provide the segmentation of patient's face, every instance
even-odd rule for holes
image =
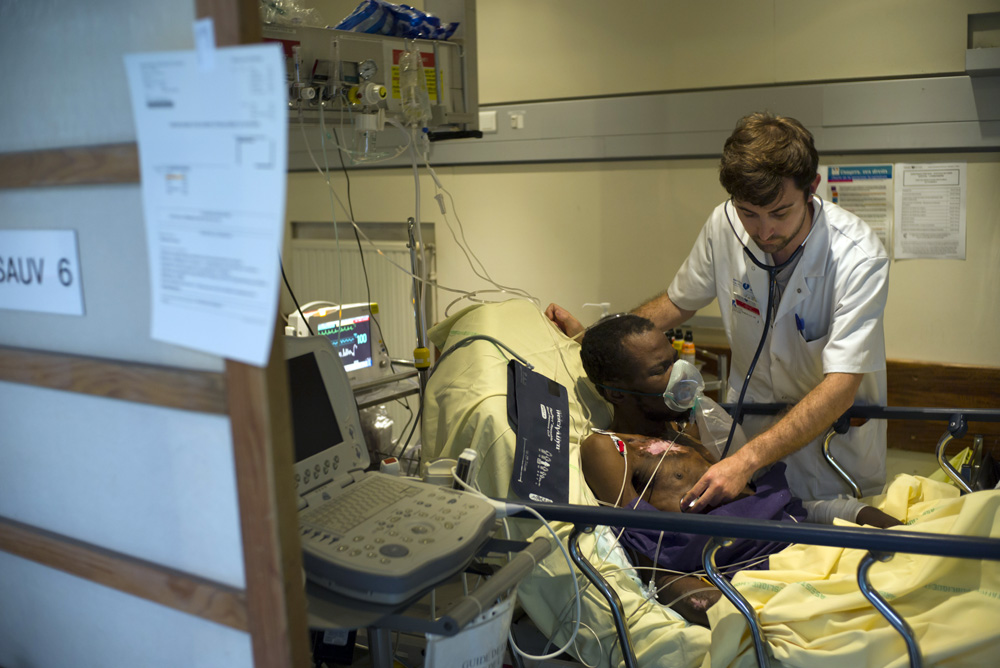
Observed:
[[[623,341],[623,346],[627,352],[632,363],[630,373],[625,379],[625,389],[660,395],[666,390],[673,365],[677,358],[677,352],[661,331],[652,330],[644,333],[631,335]],[[660,396],[644,396],[632,395],[647,419],[669,421],[685,417],[689,411],[678,412],[668,409]]]

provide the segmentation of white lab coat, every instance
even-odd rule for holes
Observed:
[[[815,199],[812,230],[779,304],[776,316],[747,391],[745,403],[793,403],[804,397],[830,372],[864,373],[855,404],[886,405],[885,349],[882,317],[888,292],[888,257],[878,238],[861,219],[834,204]],[[750,262],[726,219],[727,208],[736,232],[757,258],[773,264],[769,255],[764,255],[747,234],[730,202],[723,203],[712,212],[691,252],[668,289],[669,298],[681,309],[698,310],[718,298],[724,327],[733,353],[727,400],[735,403],[762,334],[768,296],[768,273]],[[830,452],[859,485],[865,496],[881,492],[885,482],[885,421],[878,420],[850,429],[847,435],[833,437]],[[851,492],[848,486],[823,459],[822,436],[786,458],[788,483],[794,495],[806,500],[829,498]],[[743,426],[751,439],[776,421],[772,417],[746,416]],[[796,314],[804,324],[801,332],[797,325]]]

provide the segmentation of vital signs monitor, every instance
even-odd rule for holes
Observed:
[[[372,380],[391,373],[387,351],[374,324],[373,313],[378,313],[378,304],[358,303],[339,306],[333,304],[311,309],[309,304],[303,307],[301,318],[298,311],[289,316],[289,327],[296,337],[310,336],[309,327],[315,335],[327,338],[336,349],[352,385]]]

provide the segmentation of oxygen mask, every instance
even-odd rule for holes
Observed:
[[[677,360],[673,365],[667,387],[663,394],[664,402],[669,409],[679,412],[690,410],[696,406],[698,397],[704,390],[705,384],[702,376],[698,369],[691,363],[685,360]]]

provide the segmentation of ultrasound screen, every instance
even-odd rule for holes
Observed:
[[[326,388],[314,354],[310,353],[287,360],[289,379],[295,455],[296,463],[343,442],[342,435]]]

